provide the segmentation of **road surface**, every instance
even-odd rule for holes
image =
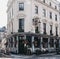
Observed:
[[[44,55],[39,56],[41,55],[38,56],[34,55],[30,56],[26,56],[20,55],[22,56],[14,55],[10,55],[12,56],[7,56],[2,58],[2,56],[0,59],[60,59],[60,55],[50,55],[46,56],[48,55],[42,56]]]

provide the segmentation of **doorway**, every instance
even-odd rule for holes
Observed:
[[[43,38],[43,48],[48,48],[48,38]]]

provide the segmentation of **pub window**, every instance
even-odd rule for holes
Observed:
[[[29,48],[32,47],[32,39],[31,41],[32,37],[31,36],[26,36],[27,44],[27,45]]]
[[[56,37],[58,34],[58,27],[56,27]]]
[[[50,7],[52,5],[50,1]]]
[[[11,37],[10,42],[12,48],[14,44],[13,42],[13,38],[12,39]]]
[[[14,43],[14,47],[17,47],[17,39],[18,38],[14,37],[15,38]]]
[[[57,9],[57,6],[55,6],[55,9]]]
[[[34,37],[34,44],[35,48],[39,48],[40,46],[40,41],[38,37]]]

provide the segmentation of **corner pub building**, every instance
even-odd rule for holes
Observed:
[[[8,43],[7,48],[11,49],[10,50],[10,52],[20,54],[25,54],[23,53],[32,54],[37,52],[35,51],[43,52],[47,52],[45,51],[51,52],[55,52],[57,47],[59,47],[60,42],[59,38],[60,40],[60,38],[59,34],[60,36],[59,28],[60,30],[59,26],[60,28],[59,23],[59,2],[56,0],[9,0],[7,6],[8,7],[7,12],[8,21],[7,24],[8,32],[7,41]]]

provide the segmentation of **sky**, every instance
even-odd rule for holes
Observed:
[[[0,0],[0,27],[6,26],[7,28],[7,12],[6,14],[7,8],[7,1],[9,0]],[[60,0],[57,0],[59,1],[60,1]]]

